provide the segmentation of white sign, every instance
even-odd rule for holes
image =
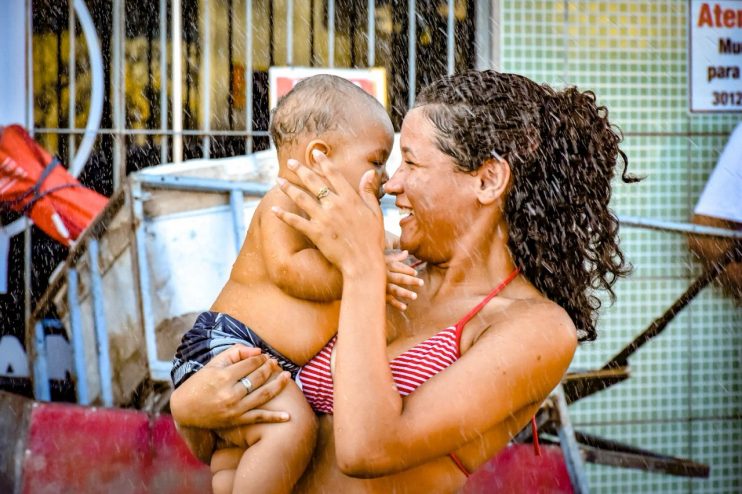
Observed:
[[[14,335],[6,335],[0,338],[0,377],[21,378],[27,378],[31,377],[29,367],[28,360],[24,349],[19,340]]]
[[[689,58],[690,112],[742,112],[742,0],[730,0],[708,1],[690,0],[689,13]]]
[[[340,69],[293,67],[269,67],[269,102],[270,108],[275,108],[279,98],[289,92],[297,83],[306,78],[320,74],[329,74],[344,78],[354,83],[376,98],[383,106],[387,107],[386,73],[384,68],[356,69]]]
[[[25,350],[19,340],[13,335],[0,336],[0,378],[31,378],[29,362]],[[72,375],[73,364],[72,347],[62,335],[45,335],[46,362],[49,379],[62,381],[66,379],[68,374]]]

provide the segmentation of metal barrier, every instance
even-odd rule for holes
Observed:
[[[112,379],[117,369],[112,368],[110,352],[109,329],[106,324],[107,311],[118,310],[120,293],[106,293],[101,282],[99,238],[106,231],[110,220],[122,206],[122,200],[108,208],[110,212],[99,219],[73,247],[67,260],[38,304],[30,322],[35,329],[32,342],[33,352],[35,395],[38,400],[50,400],[50,395],[43,327],[40,321],[48,307],[61,297],[66,282],[66,301],[70,339],[73,347],[74,369],[78,403],[87,405],[97,401],[106,406],[121,405],[114,398]],[[263,183],[152,174],[137,174],[129,177],[131,220],[135,265],[131,283],[139,304],[138,316],[143,330],[149,379],[170,385],[171,359],[162,360],[158,355],[157,328],[153,299],[152,267],[147,248],[147,226],[151,221],[145,211],[145,204],[154,190],[166,190],[182,192],[206,192],[227,195],[235,255],[240,250],[246,227],[244,195],[261,198],[271,187]],[[78,296],[80,262],[89,274],[86,303],[92,316],[93,331],[86,331],[81,300]],[[101,392],[95,394],[89,388],[87,375],[94,366]],[[382,209],[387,212],[395,209],[392,197],[382,199]],[[89,362],[90,354],[84,350],[90,347],[95,349],[95,362]],[[225,266],[231,265],[230,259],[223,259]]]

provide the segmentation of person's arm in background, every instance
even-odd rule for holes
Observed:
[[[182,383],[172,394],[170,400],[170,410],[179,432],[194,455],[207,464],[216,445],[216,436],[211,430],[249,424],[284,422],[290,419],[287,413],[264,410],[259,408],[278,394],[288,382],[290,377],[287,372],[281,372],[275,361],[260,353],[258,349],[235,345],[215,357],[205,366]],[[239,380],[248,375],[254,390],[248,394]]]
[[[699,225],[738,231],[742,231],[742,122],[740,122],[733,131],[705,185],[704,189],[695,207],[692,222]],[[689,235],[689,247],[707,267],[733,246],[733,240],[699,235]],[[742,300],[742,261],[729,265],[719,279],[724,287],[740,300]],[[736,247],[742,249],[742,245],[738,242]]]
[[[734,241],[730,239],[690,234],[688,240],[690,250],[702,261],[705,266],[709,266],[716,261],[732,247]],[[723,286],[736,298],[742,300],[742,262],[730,263],[719,278]],[[742,224],[724,219],[696,214],[692,218],[692,223],[702,226],[721,228],[742,232]],[[737,249],[742,250],[742,240],[737,240]],[[742,189],[740,195],[740,203],[742,208]]]
[[[726,252],[732,246],[733,240],[709,236],[695,235],[689,236],[689,246],[693,252],[703,260],[709,262],[714,260]],[[692,218],[692,223],[698,225],[726,229],[736,231],[742,231],[742,223],[738,223],[722,219],[698,214],[694,214]],[[742,195],[739,200],[742,201]]]

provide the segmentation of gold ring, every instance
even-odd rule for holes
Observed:
[[[327,186],[323,186],[318,192],[316,195],[317,200],[320,200],[324,198],[329,195],[330,191],[330,190]]]

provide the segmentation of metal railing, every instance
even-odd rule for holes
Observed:
[[[213,21],[211,6],[214,0],[200,0],[199,22],[202,27],[198,41],[200,48],[199,109],[206,117],[202,118],[198,129],[183,129],[183,23],[182,12],[183,0],[159,0],[158,10],[159,42],[159,128],[143,129],[127,128],[126,117],[125,24],[126,0],[113,0],[111,7],[112,30],[111,35],[111,128],[99,128],[99,134],[113,136],[113,173],[114,189],[118,188],[123,178],[126,166],[127,144],[125,136],[141,135],[162,137],[160,144],[160,162],[180,162],[183,158],[183,136],[201,136],[201,157],[208,158],[211,153],[211,138],[215,136],[245,137],[246,153],[253,152],[253,137],[267,137],[267,131],[253,128],[255,94],[253,90],[253,70],[255,63],[255,53],[253,16],[254,4],[253,0],[245,0],[244,22],[245,66],[245,130],[211,129],[211,99],[213,75],[210,56],[214,49],[211,39]],[[489,0],[472,0],[475,36],[474,41],[476,68],[493,67],[492,44],[498,37],[499,24],[493,15],[493,3],[497,9],[498,2]],[[76,97],[76,36],[74,26],[81,14],[76,15],[71,3],[84,4],[84,0],[70,0],[69,31],[68,89],[70,94],[68,117],[69,127],[47,127],[30,129],[36,133],[67,135],[71,153],[75,155],[75,135],[86,134],[86,130],[76,128],[74,124]],[[418,6],[416,0],[407,0],[407,104],[414,104],[418,72],[417,64]],[[455,0],[446,0],[445,59],[446,73],[451,74],[456,70],[456,28],[457,24]],[[377,65],[377,42],[376,1],[367,0],[366,37],[366,67]],[[273,21],[286,25],[285,54],[286,65],[293,66],[296,62],[294,47],[296,43],[294,26],[295,0],[282,0],[286,7],[285,19]],[[327,5],[327,68],[336,67],[336,0],[325,0]],[[97,47],[91,54],[91,58],[99,58],[101,48]],[[33,46],[33,32],[29,30],[28,46]],[[94,91],[98,102],[100,91],[96,84]],[[29,103],[33,115],[33,95]],[[168,112],[172,115],[172,123],[168,122]],[[363,29],[353,30],[353,37]],[[168,80],[172,89],[168,95]],[[29,64],[33,62],[29,51]],[[269,0],[272,6],[277,0]],[[171,14],[168,19],[168,4]]]
[[[34,377],[36,399],[49,400],[51,395],[44,338],[44,314],[46,304],[51,304],[57,289],[66,281],[66,299],[69,317],[69,332],[73,350],[74,374],[76,384],[77,402],[84,405],[92,404],[92,394],[88,385],[87,374],[89,367],[84,348],[92,345],[96,350],[96,367],[100,383],[100,401],[105,407],[114,405],[111,358],[109,354],[109,338],[106,323],[106,310],[116,310],[116,304],[110,302],[111,294],[104,294],[99,267],[99,237],[106,230],[106,214],[73,248],[63,276],[41,302],[33,317]],[[147,225],[150,219],[145,212],[144,203],[148,198],[148,190],[165,189],[187,192],[207,192],[228,194],[235,253],[240,252],[246,224],[244,196],[263,197],[272,186],[263,183],[151,174],[138,174],[130,178],[133,239],[136,261],[136,273],[133,280],[140,304],[139,316],[143,327],[149,376],[155,381],[170,382],[171,360],[161,360],[158,356],[156,325],[153,308],[151,270],[147,253]],[[90,270],[89,296],[91,303],[94,342],[86,342],[81,304],[78,293],[79,279],[77,265],[72,259],[85,256]],[[387,211],[395,208],[391,196],[382,199],[382,208]],[[115,205],[108,210],[116,210],[120,204]]]

